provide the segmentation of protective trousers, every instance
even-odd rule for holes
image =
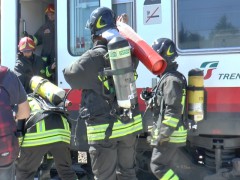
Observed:
[[[175,144],[166,142],[165,142],[161,145],[159,145],[153,148],[151,160],[150,165],[151,170],[156,177],[160,180],[179,180],[178,176],[174,173],[173,169],[171,169],[171,161],[176,153],[178,148],[180,147]]]
[[[51,159],[47,157],[49,157],[50,156],[49,153],[47,155],[46,153],[42,161],[41,165],[38,169],[39,175],[38,173],[39,179],[40,180],[49,180],[50,176],[50,171],[52,167],[52,166],[54,163],[53,157],[51,156]]]
[[[106,141],[103,143],[90,145],[90,147],[89,151],[91,160],[92,170],[93,171],[95,180],[137,180],[136,176],[135,167],[135,158],[136,140],[136,136],[134,135],[128,135],[117,141],[111,140]]]
[[[69,144],[62,142],[57,142],[51,144],[32,147],[25,147],[21,148],[21,152],[20,157],[17,161],[16,176],[16,180],[33,180],[37,170],[40,165],[43,158],[46,153],[49,152],[53,155],[54,160],[57,171],[59,175],[62,180],[74,180],[78,179],[74,171],[71,167],[72,163],[71,162],[71,157],[70,153]]]

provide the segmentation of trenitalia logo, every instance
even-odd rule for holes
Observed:
[[[203,62],[200,67],[200,68],[204,70],[204,72],[206,72],[204,77],[204,81],[205,80],[209,79],[212,75],[213,70],[217,68],[219,61],[210,61],[208,62]]]

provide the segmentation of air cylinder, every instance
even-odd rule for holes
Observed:
[[[188,76],[188,86],[187,90],[188,108],[188,118],[195,121],[195,122],[202,121],[204,118],[204,95],[204,78],[203,71],[199,69],[193,69],[189,71]]]
[[[30,81],[30,88],[42,97],[45,98],[51,102],[52,104],[57,105],[63,101],[66,94],[66,92],[62,89],[57,86],[46,79],[43,78],[39,76],[33,76]]]
[[[133,64],[131,56],[131,48],[127,40],[121,36],[117,36],[112,39],[108,44],[108,48],[110,63],[111,69],[113,72],[113,77],[114,85],[116,93],[118,105],[123,108],[130,108],[136,104],[137,102],[137,94],[135,81]]]

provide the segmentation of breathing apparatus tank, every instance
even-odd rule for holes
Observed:
[[[51,102],[52,104],[57,105],[61,103],[63,101],[66,94],[66,92],[62,89],[57,86],[46,79],[43,78],[39,76],[33,76],[30,81],[30,87],[33,91],[33,92],[38,94],[42,97],[45,98]]]
[[[187,90],[188,108],[188,118],[195,121],[196,122],[202,121],[204,119],[205,115],[204,108],[205,110],[205,105],[204,101],[205,99],[204,84],[204,80],[203,71],[199,69],[193,69],[189,71],[188,76],[188,86]]]
[[[128,41],[124,38],[120,36],[117,36],[112,39],[108,44],[108,50],[109,56],[112,75],[117,98],[118,105],[123,108],[129,109],[130,108],[137,104],[137,94],[135,81],[134,74],[134,70],[131,55],[131,48],[129,45]]]

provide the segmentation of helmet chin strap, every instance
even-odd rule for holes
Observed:
[[[32,52],[31,56],[26,57],[28,56],[23,56],[28,60],[32,60],[33,58],[33,54]]]
[[[92,34],[91,37],[92,42],[95,43],[97,41],[102,39],[101,35],[96,35]]]
[[[95,39],[96,39],[96,35],[92,34],[91,37],[92,42],[94,43]]]

